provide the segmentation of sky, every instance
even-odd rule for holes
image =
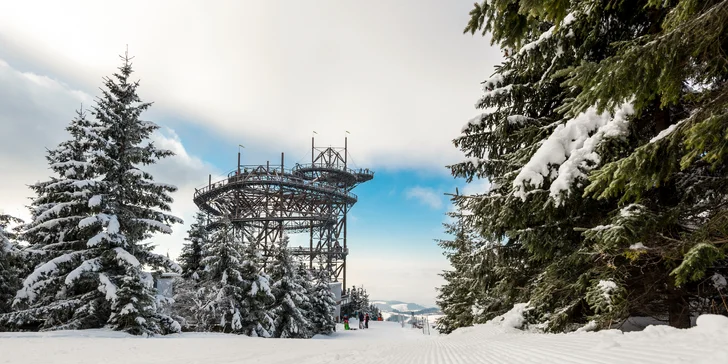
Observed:
[[[266,160],[279,161],[283,151],[290,164],[310,158],[310,140],[315,130],[317,146],[341,146],[348,130],[349,155],[354,166],[374,170],[375,178],[353,190],[359,197],[348,218],[348,285],[364,285],[372,298],[433,305],[442,280],[438,274],[450,266],[434,239],[445,238],[442,225],[452,204],[443,193],[484,191],[487,187],[485,180],[467,184],[451,176],[446,166],[464,158],[452,143],[468,120],[479,113],[474,106],[482,92],[480,83],[491,75],[501,56],[485,37],[462,34],[473,0],[376,0],[365,2],[322,0],[303,2],[281,1],[138,1],[110,2],[63,0],[0,2],[0,167],[0,210],[27,219],[26,205],[32,195],[27,185],[50,177],[44,152],[67,138],[64,129],[79,107],[89,108],[100,93],[102,78],[115,72],[128,45],[142,100],[155,102],[142,117],[162,126],[153,137],[158,146],[173,150],[176,155],[146,169],[159,181],[178,185],[172,212],[186,221],[174,227],[174,234],[156,237],[157,251],[177,257],[196,207],[192,201],[193,189],[207,184],[208,173],[218,177],[235,168],[239,143],[243,145],[243,164],[264,164]],[[292,236],[294,244],[306,237]]]

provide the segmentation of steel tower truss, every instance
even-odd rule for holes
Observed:
[[[325,269],[329,274],[332,282],[343,280],[342,287],[346,287],[347,229],[347,213],[359,198],[351,192],[357,185],[373,179],[373,172],[366,169],[349,169],[347,161],[347,139],[343,148],[316,148],[312,137],[311,164],[297,164],[291,169],[286,169],[282,153],[280,166],[264,165],[240,165],[240,154],[238,154],[238,167],[223,180],[213,183],[211,177],[206,187],[195,190],[194,203],[212,217],[211,227],[224,221],[232,224],[240,237],[245,236],[267,255],[272,243],[281,239],[284,233],[309,233],[309,247],[291,247],[290,252],[308,261],[309,268]]]

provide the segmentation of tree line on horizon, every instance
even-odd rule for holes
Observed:
[[[345,294],[348,298],[348,302],[341,305],[340,314],[342,316],[355,317],[359,312],[370,315],[371,320],[377,320],[381,313],[380,309],[376,305],[371,303],[369,299],[369,295],[363,287],[357,288],[355,285],[350,288],[347,288]]]
[[[154,181],[154,176],[141,168],[173,155],[171,151],[157,148],[149,138],[160,126],[140,118],[152,104],[141,101],[137,93],[139,82],[131,82],[132,60],[125,54],[118,72],[104,79],[104,86],[89,114],[81,109],[66,129],[70,138],[45,154],[53,175],[48,180],[29,185],[35,195],[29,207],[31,219],[26,223],[7,215],[0,215],[0,331],[40,331],[106,328],[144,336],[175,333],[186,330],[226,332],[261,337],[306,338],[335,331],[335,301],[326,272],[308,269],[288,253],[288,236],[273,244],[269,257],[262,256],[253,238],[244,235],[229,222],[208,226],[203,213],[198,213],[188,232],[179,264],[155,252],[149,240],[156,233],[171,234],[171,225],[183,221],[170,213],[174,186]],[[173,299],[160,294],[155,290],[153,273],[178,272],[182,276],[175,280]]]
[[[651,0],[629,1],[583,0],[488,0],[474,4],[465,33],[481,33],[503,52],[503,60],[484,84],[484,93],[476,105],[483,113],[469,121],[454,142],[468,159],[448,167],[456,178],[489,180],[490,190],[477,195],[457,195],[452,200],[457,209],[445,229],[453,238],[439,242],[454,269],[442,273],[447,283],[440,289],[438,304],[446,314],[437,324],[443,333],[496,318],[519,303],[527,303],[525,326],[549,332],[615,328],[631,316],[654,317],[678,328],[691,327],[691,318],[704,313],[727,315],[728,237],[728,57],[728,0]]]

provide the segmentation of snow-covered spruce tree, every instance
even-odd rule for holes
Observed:
[[[195,222],[190,227],[188,231],[188,237],[184,239],[189,243],[184,243],[179,259],[179,263],[182,269],[182,277],[195,280],[199,280],[200,273],[204,271],[204,267],[201,263],[203,256],[202,250],[206,243],[208,238],[208,232],[206,228],[207,224],[207,217],[201,212],[197,212],[195,216]]]
[[[190,278],[186,279],[182,277],[175,277],[173,282],[174,292],[172,299],[170,310],[172,314],[170,316],[181,325],[181,331],[188,331],[203,330],[203,328],[197,326],[199,317],[208,296],[204,287],[202,280],[197,280]]]
[[[268,310],[275,302],[275,298],[271,287],[272,277],[261,269],[264,263],[264,258],[261,252],[254,243],[256,241],[250,236],[245,236],[246,242],[243,253],[244,260],[241,270],[242,275],[246,282],[250,282],[250,285],[245,287],[244,295],[241,301],[242,308],[246,314],[243,320],[246,335],[257,337],[273,337],[275,330],[275,323],[273,317],[273,313]]]
[[[22,270],[20,267],[21,263],[19,255],[19,247],[15,240],[16,238],[15,234],[9,230],[9,224],[13,222],[19,222],[19,220],[9,215],[0,214],[0,315],[9,312],[15,293],[21,286],[21,281],[19,277]],[[0,318],[0,330],[5,326]]]
[[[312,316],[313,303],[315,292],[315,279],[313,275],[306,266],[305,260],[302,262],[292,258],[292,262],[296,268],[296,283],[302,287],[302,292],[304,293],[303,300],[300,305],[299,308],[302,313],[307,319],[307,331],[312,335],[318,333],[313,330]]]
[[[202,262],[206,269],[201,286],[205,297],[197,318],[198,328],[203,331],[220,331],[260,337],[270,337],[273,323],[265,308],[273,302],[267,277],[260,273],[260,258],[250,243],[246,244],[235,234],[234,227],[228,222],[222,222],[215,230],[203,249],[205,255]]]
[[[370,316],[372,320],[376,320],[376,319],[380,314],[381,312],[379,308],[374,304],[370,304],[368,311],[370,312]]]
[[[446,230],[456,237],[452,240],[441,240],[437,243],[445,250],[445,254],[454,270],[446,271],[440,274],[447,282],[440,288],[437,303],[445,315],[437,321],[437,328],[440,333],[448,334],[458,328],[473,325],[474,292],[473,287],[475,281],[473,267],[471,259],[473,255],[473,245],[466,231],[465,222],[462,217],[456,214],[449,214],[456,219],[453,223],[445,224]],[[497,312],[498,310],[492,309],[488,312]]]
[[[349,302],[341,306],[341,311],[342,315],[347,315],[350,317],[354,317],[358,312],[361,301],[360,295],[358,290],[355,285],[347,289],[347,293],[349,297]]]
[[[441,274],[447,283],[439,289],[438,304],[446,315],[438,320],[439,332],[448,333],[458,328],[486,322],[510,309],[513,304],[513,298],[521,296],[519,291],[524,285],[524,280],[530,272],[525,264],[518,259],[522,257],[521,252],[503,244],[485,241],[474,229],[475,215],[458,207],[452,212],[448,213],[451,221],[445,224],[446,232],[453,236],[453,240],[441,240],[437,243],[444,249],[444,253],[454,270],[446,271]],[[465,200],[455,198],[461,202]]]
[[[210,233],[207,229],[207,220],[204,214],[198,212],[195,216],[195,221],[190,227],[188,231],[187,243],[183,245],[182,252],[179,258],[179,262],[182,269],[182,277],[176,278],[174,282],[175,292],[172,310],[175,314],[175,318],[182,326],[186,330],[191,330],[191,324],[196,323],[198,314],[201,310],[207,296],[207,287],[201,283],[206,282],[205,273],[205,268],[201,261],[205,258],[204,248],[209,245],[209,237]]]
[[[91,151],[98,145],[95,122],[87,119],[87,114],[82,108],[76,111],[76,115],[65,129],[71,138],[61,143],[56,148],[47,152],[46,160],[54,174],[48,181],[39,182],[30,186],[36,195],[30,207],[32,220],[22,227],[23,238],[29,243],[31,250],[41,250],[40,254],[54,257],[68,251],[79,250],[85,247],[86,241],[97,233],[92,230],[85,231],[78,226],[80,221],[93,213],[89,201],[93,195],[92,187],[96,185],[97,170],[89,161]]]
[[[97,290],[98,282],[91,277],[86,281],[70,286],[66,284],[66,277],[85,261],[94,255],[87,245],[87,241],[102,230],[99,226],[79,226],[80,222],[93,214],[95,208],[91,200],[98,182],[96,169],[89,161],[89,154],[94,144],[98,142],[94,122],[87,120],[84,110],[78,110],[76,116],[66,129],[71,138],[59,144],[57,148],[48,151],[46,158],[54,175],[50,180],[30,185],[36,195],[30,206],[31,221],[20,228],[22,237],[29,245],[22,253],[36,266],[31,274],[25,276],[22,289],[18,291],[14,304],[14,312],[0,319],[6,321],[15,329],[37,329],[44,330],[89,328],[104,326],[108,313],[108,305],[103,305],[103,294]]]
[[[564,21],[545,22],[519,10],[526,2],[495,1],[477,6],[471,14],[473,18],[466,31],[487,30],[493,33],[493,41],[502,47],[505,59],[490,79],[484,82],[485,93],[476,106],[487,111],[463,126],[463,135],[454,142],[469,158],[464,162],[451,166],[453,174],[471,181],[476,178],[488,179],[491,187],[486,193],[475,196],[458,196],[453,199],[458,211],[472,211],[472,227],[482,238],[472,243],[473,257],[463,252],[463,259],[485,261],[491,274],[473,274],[468,285],[483,288],[471,291],[473,295],[443,301],[443,310],[448,311],[452,305],[464,305],[456,312],[465,312],[468,305],[482,302],[485,309],[472,320],[485,319],[505,312],[515,303],[531,301],[536,322],[546,323],[549,330],[561,330],[567,322],[583,320],[582,312],[586,307],[583,297],[588,286],[578,278],[593,265],[588,256],[579,253],[583,239],[574,227],[591,225],[607,204],[583,199],[572,193],[556,204],[550,194],[548,178],[543,189],[529,191],[525,200],[517,180],[533,156],[555,131],[564,129],[567,121],[556,109],[569,95],[569,90],[562,87],[563,77],[556,77],[555,72],[573,65],[591,54],[591,50],[585,49],[583,35],[575,30],[585,28],[580,16],[572,15]],[[451,273],[448,281],[467,280],[456,271]],[[588,46],[600,42],[607,44],[613,39],[606,38],[587,41]],[[588,133],[572,134],[583,143]],[[608,112],[600,123],[612,120]]]
[[[336,305],[335,297],[329,285],[329,280],[328,273],[324,270],[318,270],[313,278],[313,283],[312,290],[309,295],[311,303],[311,310],[309,315],[313,332],[315,334],[321,334],[328,335],[335,331],[336,327],[335,315]]]
[[[670,326],[689,327],[691,313],[705,312],[701,305],[716,299],[720,293],[715,284],[728,274],[725,242],[728,237],[728,144],[724,143],[728,135],[728,62],[722,55],[728,47],[725,40],[728,35],[728,1],[704,1],[688,0],[665,2],[651,0],[642,2],[646,12],[655,19],[650,31],[632,37],[617,47],[616,53],[599,62],[585,62],[572,70],[567,84],[582,91],[567,107],[572,114],[589,104],[608,109],[625,98],[634,99],[635,111],[643,115],[634,127],[639,133],[620,156],[593,173],[585,190],[587,196],[601,199],[618,198],[625,207],[613,213],[612,224],[626,228],[592,233],[591,238],[613,257],[630,244],[625,264],[629,269],[625,275],[628,293],[650,289],[652,298],[645,314],[668,313]],[[718,312],[728,314],[724,308]]]
[[[476,176],[489,178],[495,186],[485,196],[458,201],[476,214],[478,228],[487,241],[504,241],[504,246],[520,250],[518,274],[531,269],[529,283],[517,301],[531,301],[533,319],[556,331],[594,318],[601,328],[632,314],[669,316],[672,326],[686,327],[691,298],[706,299],[713,293],[704,290],[701,298],[695,287],[721,273],[717,262],[725,256],[719,245],[725,230],[725,147],[716,136],[725,134],[721,94],[725,75],[724,60],[708,50],[723,45],[714,41],[725,34],[726,1],[646,1],[606,4],[596,1],[565,1],[545,2],[492,0],[476,6],[466,31],[490,32],[506,54],[506,59],[486,85],[487,91],[478,106],[490,111],[469,123],[456,144],[473,159],[452,167],[454,174],[470,178]]]
[[[209,239],[203,249],[205,253],[201,262],[205,265],[206,270],[201,283],[201,293],[205,295],[202,299],[202,310],[197,311],[196,319],[199,331],[206,331],[241,332],[242,328],[239,324],[239,319],[242,315],[240,311],[240,305],[237,301],[241,294],[243,284],[239,268],[242,263],[242,254],[243,248],[240,241],[235,239],[232,225],[225,221],[216,226]],[[194,290],[190,299],[194,301]],[[189,313],[195,313],[193,308]],[[235,320],[236,325],[232,326]]]
[[[560,330],[572,328],[590,318],[609,320],[628,313],[624,306],[611,306],[609,316],[592,317],[593,309],[586,301],[586,293],[602,280],[619,281],[623,278],[609,267],[611,262],[600,258],[579,230],[600,225],[618,205],[615,199],[598,200],[582,197],[586,174],[593,169],[617,157],[631,136],[630,121],[636,118],[632,104],[626,99],[604,111],[595,106],[576,113],[566,113],[563,108],[576,96],[578,90],[563,85],[573,67],[585,61],[598,61],[615,52],[611,44],[647,30],[650,19],[636,3],[605,9],[589,1],[571,2],[560,1],[546,5],[530,1],[509,2],[497,0],[476,6],[466,31],[482,30],[493,33],[493,39],[504,51],[505,59],[491,79],[485,82],[486,92],[477,106],[488,111],[468,123],[455,143],[472,159],[452,167],[455,176],[488,178],[492,184],[489,192],[476,198],[460,197],[455,200],[461,208],[474,212],[476,229],[483,235],[483,244],[502,243],[494,248],[498,252],[493,270],[500,277],[497,285],[484,284],[486,295],[502,300],[504,309],[517,302],[531,302],[531,322],[544,324],[547,330]],[[495,287],[512,287],[505,294],[491,295]],[[476,249],[490,255],[494,249]]]
[[[71,301],[68,309],[74,312],[70,322],[56,324],[55,328],[87,328],[104,326],[138,335],[146,335],[176,331],[180,326],[157,311],[157,299],[151,275],[142,270],[144,266],[179,271],[179,266],[162,255],[152,253],[152,247],[144,241],[156,233],[171,233],[170,224],[182,221],[166,213],[172,200],[168,193],[177,190],[174,186],[154,182],[152,175],[139,169],[143,165],[153,164],[159,159],[173,155],[171,151],[158,149],[148,139],[159,126],[151,122],[140,120],[141,113],[150,107],[151,103],[142,103],[137,94],[139,83],[130,81],[132,70],[129,56],[125,55],[119,72],[104,80],[103,94],[97,101],[92,113],[96,120],[92,126],[83,130],[92,135],[88,138],[92,143],[85,163],[72,163],[71,167],[90,166],[96,178],[85,183],[88,191],[83,191],[87,206],[91,207],[93,213],[77,223],[78,230],[95,232],[82,246],[69,247],[69,251],[44,263],[27,279],[18,297],[33,302],[38,288],[37,277],[52,276],[54,281],[64,283],[56,285],[59,301]],[[55,300],[49,300],[48,305],[57,305]]]
[[[288,250],[289,237],[285,235],[282,241],[278,242],[273,250],[273,260],[267,271],[271,278],[272,282],[271,290],[275,298],[275,302],[270,309],[275,321],[274,337],[279,338],[308,338],[312,336],[310,329],[311,325],[306,313],[303,309],[308,299],[306,289],[301,284],[296,267]]]
[[[726,90],[726,60],[715,52],[723,52],[725,47],[719,40],[725,39],[728,3],[724,1],[687,1],[671,2],[643,1],[640,10],[649,21],[619,44],[607,58],[583,63],[568,72],[566,85],[579,91],[578,95],[562,107],[567,114],[575,114],[586,108],[610,109],[627,99],[632,100],[636,117],[630,123],[630,136],[619,152],[591,174],[584,195],[602,200],[619,198],[620,206],[613,209],[607,222],[587,231],[585,235],[596,248],[594,253],[618,268],[619,275],[615,281],[592,280],[600,290],[618,283],[611,291],[623,292],[625,311],[634,314],[667,317],[671,326],[689,328],[691,314],[707,310],[700,306],[715,299],[720,293],[712,283],[727,274],[724,243],[728,232],[726,144],[717,140],[725,136],[728,117],[725,110],[727,100],[721,96]],[[621,8],[617,19],[626,23],[639,14]]]
[[[168,193],[178,190],[173,185],[153,182],[153,176],[138,167],[153,164],[159,159],[174,155],[171,151],[159,149],[148,139],[159,126],[151,122],[140,119],[142,113],[150,107],[152,103],[143,103],[136,92],[140,82],[131,82],[132,69],[131,60],[126,53],[122,58],[123,64],[112,78],[105,78],[105,88],[92,111],[98,123],[96,130],[98,142],[90,160],[99,173],[100,182],[88,204],[97,208],[98,213],[81,221],[80,226],[100,226],[104,229],[87,242],[87,246],[97,251],[98,255],[85,261],[75,270],[78,276],[88,272],[98,273],[101,288],[111,302],[111,313],[107,323],[111,328],[139,335],[162,333],[177,330],[179,325],[164,327],[171,320],[156,313],[156,294],[151,276],[142,270],[143,265],[154,268],[180,271],[179,266],[164,256],[153,253],[151,245],[143,242],[155,233],[171,233],[170,223],[183,223],[181,219],[168,214],[172,200]],[[72,284],[76,275],[72,274],[66,278],[67,284]]]
[[[244,249],[241,241],[235,239],[232,225],[227,222],[223,222],[216,227],[203,249],[205,253],[201,262],[206,268],[202,285],[205,296],[203,299],[202,310],[198,311],[196,319],[200,331],[216,331],[242,333],[243,328],[241,322],[242,313],[239,300],[243,293],[244,286],[250,282],[244,282],[240,270],[242,263],[242,253]],[[190,298],[194,302],[194,290]],[[192,314],[195,310],[189,310]]]
[[[360,293],[360,300],[358,308],[358,310],[363,312],[366,313],[370,305],[369,302],[369,296],[365,289],[362,293],[361,295]]]

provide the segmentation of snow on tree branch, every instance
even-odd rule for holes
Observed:
[[[116,301],[118,297],[116,293],[118,288],[110,280],[105,274],[101,273],[99,277],[100,284],[98,288],[99,291],[105,294],[106,299],[110,301]]]
[[[60,264],[66,263],[71,261],[83,253],[83,251],[78,251],[59,256],[39,266],[24,280],[22,289],[17,292],[16,296],[16,300],[27,298],[32,303],[36,298],[36,293],[37,289],[42,288],[43,284],[42,282],[39,283],[43,277],[50,276],[57,272]]]
[[[152,230],[159,231],[166,234],[171,234],[173,231],[170,226],[162,222],[155,220],[138,218],[140,219],[134,219],[134,221],[141,223],[152,229]]]
[[[93,247],[99,244],[104,240],[109,241],[111,240],[112,236],[119,233],[120,225],[118,220],[115,215],[100,214],[96,216],[82,220],[79,224],[79,227],[83,227],[93,223],[94,217],[96,220],[106,224],[105,228],[100,232],[87,241],[87,247]]]
[[[128,264],[134,267],[140,267],[140,263],[139,260],[123,248],[117,247],[118,248],[114,248],[115,254],[116,252],[116,257],[119,262],[123,262]]]
[[[690,118],[686,118],[681,120],[676,123],[671,125],[667,128],[661,131],[654,137],[649,141],[649,143],[653,143],[657,142],[666,137],[676,130],[678,126],[679,126],[689,119]]]
[[[559,205],[561,201],[559,197],[562,191],[568,191],[576,178],[584,176],[580,168],[589,169],[587,162],[599,163],[600,159],[595,152],[596,147],[606,138],[626,135],[627,118],[635,112],[630,102],[626,102],[614,110],[614,116],[607,112],[598,113],[596,107],[591,107],[567,122],[556,127],[552,134],[544,141],[536,152],[521,170],[514,180],[513,184],[516,196],[525,201],[527,194],[524,188],[528,185],[539,188],[543,185],[544,179],[554,176],[555,180],[551,186],[550,195]],[[557,172],[551,170],[556,166],[560,166]],[[596,130],[592,136],[588,135]]]
[[[542,43],[553,36],[558,27],[564,28],[571,24],[576,18],[574,13],[568,13],[559,26],[559,24],[553,26],[548,30],[540,35],[540,37],[534,41],[526,44],[518,51],[517,55],[522,55],[527,52],[528,52],[537,47]]]
[[[93,272],[98,271],[101,267],[100,258],[94,258],[85,261],[78,267],[69,273],[66,277],[64,282],[66,285],[70,285],[84,273],[87,272]]]

